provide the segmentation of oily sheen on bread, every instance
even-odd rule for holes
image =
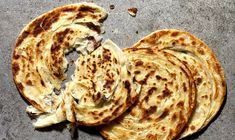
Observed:
[[[32,104],[27,110],[34,114],[49,114],[52,118],[57,116],[57,119],[49,119],[50,123],[38,124],[36,127],[42,127],[56,123],[66,119],[65,111],[62,109],[64,105],[63,96],[64,96],[61,92],[61,83],[66,77],[65,73],[68,63],[65,57],[66,54],[75,49],[84,55],[89,53],[99,46],[99,43],[101,39],[99,35],[101,31],[100,28],[102,21],[106,18],[107,14],[103,8],[91,3],[80,3],[76,4],[68,5],[56,8],[36,18],[24,27],[19,36],[16,42],[16,46],[13,53],[12,64],[12,71],[15,83],[21,94],[24,97]]]
[[[209,47],[202,41],[191,34],[187,32],[179,30],[173,29],[165,29],[154,32],[137,42],[133,47],[136,48],[151,48],[163,51],[169,53],[173,55],[182,61],[190,70],[192,74],[194,80],[196,84],[197,94],[196,98],[197,104],[194,113],[193,113],[189,123],[185,128],[179,138],[185,137],[198,131],[207,125],[213,118],[219,110],[224,98],[226,91],[226,83],[224,78],[224,74],[221,66],[215,55]]]
[[[185,64],[176,57],[169,53],[163,51],[159,51],[151,48],[128,48],[124,50],[130,61],[132,63],[131,70],[135,75],[134,80],[142,85],[139,99],[136,102],[131,108],[120,117],[109,124],[102,127],[100,131],[105,138],[109,140],[144,140],[149,139],[153,140],[160,139],[165,139],[169,140],[175,138],[181,131],[187,123],[193,110],[195,103],[195,93],[196,95],[195,85],[192,78],[192,74]]]

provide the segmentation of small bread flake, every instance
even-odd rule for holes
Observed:
[[[110,5],[110,9],[112,10],[116,7],[114,5]]]
[[[133,17],[135,17],[137,13],[138,9],[134,7],[128,9],[128,13]]]

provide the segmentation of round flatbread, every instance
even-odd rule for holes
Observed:
[[[134,102],[138,98],[138,94],[140,90],[140,85],[136,84],[133,80],[131,72],[127,69],[129,64],[126,57],[120,48],[111,41],[107,40],[98,48],[89,55],[81,56],[76,63],[76,68],[74,77],[71,82],[67,83],[66,87],[65,94],[70,95],[71,100],[65,100],[71,102],[65,102],[66,106],[71,107],[72,113],[71,111],[69,117],[67,117],[69,121],[74,122],[80,125],[87,125],[91,126],[96,125],[107,123],[119,116],[129,108]]]
[[[224,98],[226,91],[226,83],[224,78],[224,74],[221,66],[215,55],[209,47],[202,41],[191,34],[190,33],[174,29],[166,29],[154,32],[137,42],[133,47],[136,48],[152,48],[163,51],[167,52],[175,56],[183,62],[189,68],[192,73],[193,78],[196,84],[197,94],[197,105],[188,125],[185,128],[185,129],[179,137],[182,138],[194,133],[198,131],[207,125],[213,118],[219,110]]]
[[[66,79],[65,71],[67,70],[68,63],[64,55],[75,49],[83,54],[87,54],[91,52],[99,46],[101,39],[99,35],[101,31],[100,28],[102,21],[107,17],[107,13],[103,8],[91,3],[80,3],[76,4],[68,5],[56,8],[36,18],[24,27],[16,41],[16,46],[14,50],[12,61],[12,71],[14,80],[20,92],[33,106],[27,109],[31,112],[55,113],[60,106],[64,106],[61,91],[61,82]],[[60,121],[64,119],[63,115],[58,115],[62,117],[57,121]],[[56,119],[54,119],[52,123],[57,123]],[[42,128],[46,123],[40,125]],[[66,114],[60,112],[60,114]]]
[[[134,80],[141,84],[142,86],[139,99],[136,102],[129,110],[120,117],[109,124],[101,128],[101,133],[106,139],[113,140],[125,140],[129,139],[134,140],[143,140],[150,139],[154,140],[159,139],[165,139],[169,140],[175,138],[181,131],[187,123],[193,110],[195,103],[195,87],[190,70],[187,67],[184,63],[174,56],[166,52],[156,50],[149,48],[127,48],[125,52],[132,64],[131,66],[131,70],[135,75]]]

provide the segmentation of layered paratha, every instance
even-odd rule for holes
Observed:
[[[193,110],[195,103],[195,93],[196,95],[195,85],[193,81],[191,72],[183,62],[176,57],[166,52],[157,50],[150,48],[129,48],[124,50],[132,64],[131,66],[131,70],[135,75],[134,80],[142,85],[139,99],[136,102],[131,108],[120,117],[109,124],[102,127],[100,131],[105,138],[111,140],[143,140],[150,139],[154,140],[159,139],[165,139],[169,140],[175,138],[181,131],[187,123]]]
[[[61,92],[61,83],[66,77],[65,71],[66,71],[68,63],[65,57],[66,54],[75,49],[85,55],[91,52],[99,46],[101,39],[100,35],[101,29],[100,27],[103,21],[107,16],[106,10],[92,3],[80,3],[78,4],[66,5],[52,10],[38,17],[28,24],[21,32],[16,42],[16,46],[14,50],[12,61],[12,71],[15,83],[21,94],[33,105],[27,111],[38,114],[42,113],[56,116],[60,116],[60,120],[52,119],[50,123],[55,123],[66,118],[58,114],[64,114],[61,109],[64,105]],[[37,127],[44,127],[40,122]],[[56,115],[52,114],[58,111],[61,112]]]
[[[97,125],[107,123],[119,116],[132,104],[138,98],[138,94],[140,90],[140,85],[134,82],[132,75],[128,67],[129,63],[126,57],[120,48],[114,44],[111,40],[107,40],[98,48],[90,54],[82,56],[77,60],[75,73],[72,82],[67,83],[66,87],[65,94],[70,95],[71,100],[65,100],[68,101],[73,101],[71,102],[65,102],[72,110],[70,117],[67,117],[69,121],[74,122],[80,125]],[[74,118],[72,115],[74,113]]]
[[[179,59],[186,65],[187,65],[192,73],[193,78],[196,84],[197,94],[197,104],[195,110],[189,123],[185,129],[179,137],[182,138],[198,131],[207,125],[213,118],[219,110],[224,98],[226,91],[226,85],[222,68],[214,53],[212,51],[206,44],[191,34],[187,32],[182,31],[173,29],[166,29],[154,32],[137,42],[133,47],[136,48],[153,48],[159,50],[164,51],[171,54],[175,56]]]

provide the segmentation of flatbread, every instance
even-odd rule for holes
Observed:
[[[87,125],[91,126],[96,125],[107,123],[119,116],[129,108],[134,102],[138,98],[138,94],[140,90],[140,85],[136,84],[133,80],[131,72],[129,72],[128,67],[129,64],[126,57],[120,48],[116,45],[110,40],[106,40],[103,44],[89,55],[82,56],[77,60],[76,64],[76,68],[73,80],[66,85],[65,94],[69,95],[73,98],[72,102],[65,102],[72,110],[70,117],[67,117],[70,122],[75,122],[79,125]],[[76,116],[72,117],[72,115],[73,114]]]
[[[169,53],[175,56],[188,66],[193,75],[193,78],[196,84],[197,92],[197,105],[191,119],[189,123],[185,129],[179,137],[182,138],[194,133],[198,131],[207,125],[213,118],[219,110],[224,98],[226,91],[226,85],[223,70],[217,59],[215,55],[209,47],[202,41],[191,34],[190,33],[174,29],[166,29],[154,32],[137,42],[133,47],[136,48],[152,48],[164,51]]]
[[[193,110],[195,103],[195,97],[196,91],[192,76],[190,71],[184,63],[174,56],[169,53],[148,48],[129,48],[124,50],[132,64],[131,70],[135,75],[134,80],[141,84],[142,86],[139,99],[136,102],[129,110],[120,117],[109,124],[102,127],[100,131],[105,138],[109,140],[125,140],[129,139],[134,140],[143,140],[150,139],[154,140],[159,139],[164,139],[169,140],[175,138],[181,131],[187,123]]]
[[[46,125],[49,125],[65,119],[65,111],[61,110],[64,105],[63,96],[61,93],[61,82],[66,79],[65,71],[66,71],[68,63],[65,57],[66,54],[75,49],[84,55],[89,53],[99,46],[101,39],[99,35],[101,31],[100,27],[103,21],[107,16],[106,10],[92,3],[79,3],[77,4],[68,5],[56,8],[36,18],[24,27],[16,41],[16,46],[14,50],[12,61],[12,70],[14,81],[22,96],[33,105],[26,110],[39,114],[42,113],[56,116],[60,116],[58,120],[49,120],[52,122]],[[41,124],[35,127],[44,127],[46,124]],[[60,115],[54,115],[58,110]]]

